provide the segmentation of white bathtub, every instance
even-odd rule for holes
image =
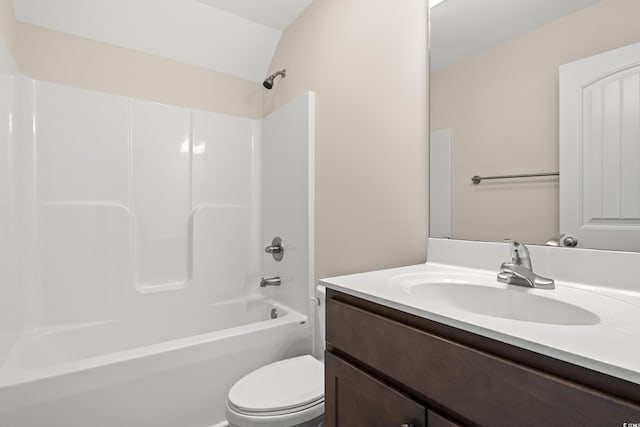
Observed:
[[[59,326],[32,331],[23,334],[5,357],[0,373],[0,426],[5,427],[110,427],[143,426],[164,427],[207,427],[223,420],[227,390],[236,380],[253,369],[274,361],[310,352],[310,334],[306,317],[261,296],[252,296],[245,299],[215,304],[169,310],[165,307],[158,307],[141,315],[126,316],[121,319]],[[278,313],[277,319],[271,319],[271,311],[274,307]]]

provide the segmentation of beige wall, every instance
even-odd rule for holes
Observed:
[[[640,40],[640,0],[604,0],[599,3],[433,74],[431,78],[431,121],[433,130],[453,128],[453,154],[454,186],[453,211],[453,234],[455,238],[487,240],[517,239],[532,243],[541,243],[558,232],[558,179],[529,181],[488,181],[474,187],[469,178],[474,175],[496,175],[516,173],[558,171],[558,69],[559,65]]]
[[[0,33],[11,50],[22,73],[30,78],[158,102],[244,117],[257,118],[262,117],[262,88],[260,84],[241,79],[222,73],[156,56],[95,41],[15,21],[12,0],[0,0]]]
[[[0,0],[0,35],[9,50],[15,57],[16,45],[16,34],[13,4],[13,0]]]
[[[316,184],[316,257],[316,277],[320,277],[425,262],[427,227],[427,180],[426,176],[428,115],[427,104],[427,9],[425,0],[318,0],[284,33],[270,70],[287,69],[286,79],[277,81],[272,91],[265,95],[265,114],[308,90],[316,91],[316,148],[315,152]]]

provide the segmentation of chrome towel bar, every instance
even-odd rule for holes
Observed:
[[[531,177],[552,176],[559,176],[559,172],[550,172],[548,173],[537,173],[527,174],[513,175],[491,176],[483,177],[476,175],[471,178],[472,183],[478,185],[482,180],[499,179],[523,178]]]

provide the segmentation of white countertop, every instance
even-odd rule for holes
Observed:
[[[578,306],[596,314],[599,319],[595,324],[579,325],[542,323],[496,317],[455,308],[422,298],[417,298],[409,292],[407,283],[417,282],[426,278],[447,283],[446,277],[470,277],[472,284],[480,282],[499,289],[513,286],[496,282],[497,269],[493,271],[429,262],[425,264],[322,279],[322,285],[366,300],[536,352],[640,384],[640,293],[630,290],[584,285],[556,280],[556,289],[548,290],[517,287],[523,292]]]

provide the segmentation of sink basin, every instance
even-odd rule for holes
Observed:
[[[476,284],[436,282],[434,283],[426,283],[410,286],[405,289],[409,294],[417,298],[426,299],[434,303],[448,306],[457,309],[482,315],[521,321],[561,325],[594,325],[600,323],[600,319],[595,313],[572,304],[555,299],[530,293],[527,288],[501,288]]]
[[[503,284],[496,282],[494,277],[459,276],[417,275],[410,274],[395,277],[392,284],[411,296],[413,301],[431,309],[446,313],[453,311],[469,313],[500,319],[555,325],[580,326],[601,324],[601,318],[593,311],[567,301],[579,301],[583,294],[576,290],[542,290]],[[594,299],[590,294],[589,299]]]

